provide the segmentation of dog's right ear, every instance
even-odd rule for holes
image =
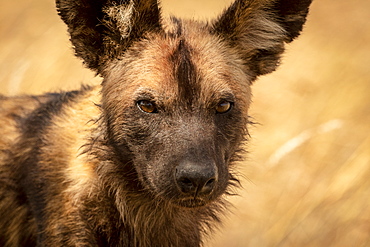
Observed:
[[[213,25],[213,32],[223,39],[229,46],[234,48],[241,56],[244,61],[249,67],[254,76],[257,76],[269,73],[275,70],[279,64],[280,57],[284,50],[284,44],[289,43],[299,35],[305,22],[312,0],[236,0],[216,21]]]
[[[87,66],[91,69],[101,74],[106,63],[120,55],[135,41],[144,38],[147,33],[152,32],[157,32],[161,30],[160,11],[157,0],[56,0],[57,10],[63,21],[67,24],[76,55],[82,58]]]

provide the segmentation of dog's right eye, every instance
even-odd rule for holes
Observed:
[[[219,114],[228,113],[226,112],[230,111],[233,105],[233,103],[228,101],[221,101],[216,107],[216,112]]]
[[[158,112],[155,103],[147,100],[141,100],[137,102],[137,107],[138,105],[139,109],[146,113],[156,113]]]

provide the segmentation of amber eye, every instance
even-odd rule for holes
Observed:
[[[141,100],[137,102],[138,107],[144,112],[149,113],[155,113],[157,112],[157,108],[155,104],[155,103],[152,102],[147,100]]]
[[[232,102],[226,101],[221,101],[221,102],[217,104],[216,108],[216,112],[220,114],[228,112],[232,108],[233,104]]]

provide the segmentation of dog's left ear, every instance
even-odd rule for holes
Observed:
[[[284,43],[288,43],[298,36],[301,31],[307,15],[312,0],[237,0],[214,22],[212,32],[218,35],[239,53],[255,77],[261,75],[269,73],[275,70],[279,63],[280,56],[284,50]]]
[[[56,0],[57,10],[63,21],[67,24],[76,55],[84,60],[84,63],[91,69],[102,74],[105,65],[110,61],[118,57],[134,42],[143,38],[150,32],[161,32],[160,11],[157,0]]]

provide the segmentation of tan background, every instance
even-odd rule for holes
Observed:
[[[370,0],[339,1],[335,0],[315,0],[303,35],[289,46],[279,71],[259,79],[254,86],[254,102],[250,113],[259,124],[251,128],[252,139],[248,148],[250,152],[240,167],[244,177],[240,196],[231,198],[235,207],[222,228],[208,238],[206,246],[256,246],[370,246]],[[25,93],[40,93],[52,90],[66,90],[78,88],[80,84],[100,80],[81,65],[81,61],[74,58],[64,24],[58,19],[53,0],[22,0],[12,1],[0,0],[0,93],[10,95]],[[229,4],[232,0],[162,0],[164,12],[194,18],[212,18]]]

